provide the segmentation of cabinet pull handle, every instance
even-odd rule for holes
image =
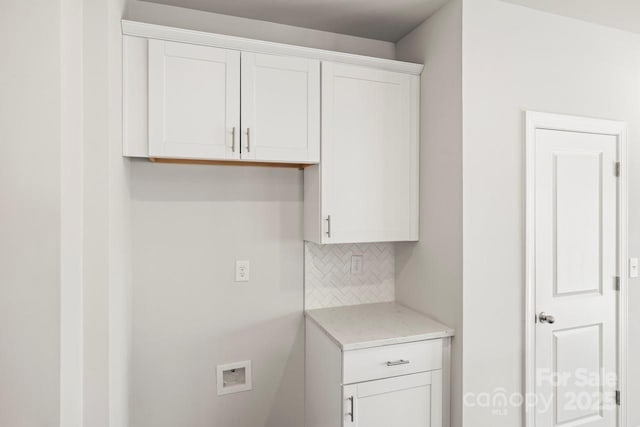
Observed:
[[[247,146],[247,152],[250,152],[250,128],[247,128],[246,134],[247,136],[247,143],[246,148]]]
[[[235,125],[232,129],[232,152],[235,152],[235,140],[236,132],[236,128]]]
[[[399,359],[401,360],[393,361],[387,361],[385,365],[390,367],[392,366],[405,365],[411,363],[409,362],[411,361],[407,360]]]
[[[350,412],[346,413],[348,414],[346,415],[350,417],[350,422],[353,423],[354,421],[355,414],[354,411],[354,398],[355,397],[351,396],[347,399],[350,401]]]
[[[331,238],[331,215],[328,215],[325,221],[327,221],[327,229],[326,233],[327,237]]]

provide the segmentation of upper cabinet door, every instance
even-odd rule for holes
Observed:
[[[320,62],[316,60],[242,52],[242,159],[256,161],[308,163],[318,163],[320,155]]]
[[[418,120],[419,94],[419,77],[376,69],[333,63],[323,63],[322,82],[322,162],[320,166],[320,202],[322,214],[320,229],[322,243],[372,242],[385,241],[409,241],[418,239],[418,192],[419,134]]]
[[[219,160],[240,158],[239,138],[240,134],[240,51],[150,39],[148,48],[149,64],[149,115],[148,119],[149,131],[149,157],[206,159]]]

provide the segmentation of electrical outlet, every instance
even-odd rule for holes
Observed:
[[[638,258],[630,258],[629,261],[629,277],[632,278],[637,278],[639,275],[639,267]]]
[[[250,262],[247,260],[236,260],[235,265],[235,282],[248,282],[250,278]]]
[[[351,260],[351,274],[355,275],[357,274],[361,274],[363,270],[363,256],[361,255],[352,255]]]

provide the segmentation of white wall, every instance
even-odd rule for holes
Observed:
[[[509,393],[520,393],[523,389],[523,248],[524,202],[523,110],[536,110],[628,121],[630,133],[629,156],[630,190],[630,254],[640,254],[640,199],[634,196],[640,186],[640,150],[636,143],[640,135],[640,36],[493,0],[464,1],[463,12],[463,103],[464,129],[463,133],[464,275],[464,333],[463,388],[465,393],[489,392],[502,387]],[[485,425],[511,427],[522,425],[522,411],[510,408],[505,415],[492,415],[491,408],[467,407],[463,414],[466,425]],[[637,360],[640,353],[640,313],[635,309],[640,303],[639,280],[630,280],[631,347],[630,360]],[[640,367],[631,362],[630,416],[629,427],[640,424],[640,408],[632,403],[640,401]]]
[[[47,0],[28,2],[9,0],[0,3],[0,94],[0,256],[0,425],[16,427],[56,426],[59,415],[60,311],[60,222],[61,218],[60,197],[60,117],[61,111],[60,2]]]
[[[108,289],[122,289],[127,269],[123,267],[128,245],[125,235],[126,177],[120,150],[120,26],[124,0],[61,0],[41,2],[3,2],[0,10],[3,64],[0,68],[1,99],[0,104],[0,191],[3,201],[0,225],[2,264],[0,268],[0,310],[3,314],[0,324],[0,424],[14,426],[49,426],[80,427],[84,421],[92,426],[109,425],[111,415],[126,412],[115,398],[109,401],[109,389],[124,388],[108,375],[122,371],[123,362],[110,371],[109,358],[114,352],[125,354],[123,342],[108,336],[109,308]]]
[[[60,206],[61,212],[60,231],[61,235],[60,254],[60,406],[60,426],[69,427],[82,427],[83,419],[83,263],[83,243],[84,215],[83,196],[84,175],[83,158],[84,154],[83,97],[83,0],[62,0],[60,12],[61,74],[60,85],[61,89],[60,118],[61,127],[60,190]]]
[[[84,33],[83,46],[84,154],[83,158],[84,166],[84,287],[83,291],[84,317],[84,425],[91,424],[96,427],[105,427],[109,425],[108,395],[108,312],[109,260],[107,245],[109,234],[108,222],[109,218],[108,191],[109,174],[107,157],[108,151],[108,106],[107,99],[108,83],[106,18],[108,3],[97,0],[85,0],[83,14]]]
[[[396,297],[398,301],[431,315],[456,329],[456,336],[453,341],[452,410],[452,427],[461,426],[462,353],[462,130],[462,0],[452,0],[424,23],[397,43],[397,59],[425,63],[425,68],[421,80],[421,118],[420,219],[420,242],[396,244]]]
[[[121,121],[122,65],[120,20],[124,12],[125,0],[83,0],[83,75],[84,151],[83,155],[84,177],[84,228],[84,284],[83,293],[84,315],[83,319],[84,335],[84,374],[83,413],[85,425],[123,427],[127,425],[128,375],[130,330],[129,307],[130,277],[129,194],[128,161],[121,157],[122,126]]]
[[[129,0],[127,6],[126,19],[216,33],[303,46],[372,56],[393,59],[395,54],[395,47],[393,43],[334,33],[244,18],[205,12],[135,0]]]
[[[130,161],[122,157],[122,45],[121,22],[126,5],[126,0],[109,0],[106,16],[107,46],[105,51],[108,56],[108,89],[107,94],[109,136],[107,156],[110,174],[109,185],[109,232],[108,250],[110,262],[109,285],[109,396],[110,427],[127,427],[129,420],[129,390],[131,347],[131,290],[132,268],[131,246]]]

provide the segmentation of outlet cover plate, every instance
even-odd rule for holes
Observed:
[[[222,395],[251,390],[252,388],[252,377],[251,360],[244,360],[246,361],[241,361],[217,366],[217,394]],[[225,371],[239,370],[244,368],[244,383],[226,385],[224,379],[225,375]]]
[[[363,255],[352,255],[351,260],[351,274],[353,275],[357,275],[362,274],[363,270]]]
[[[250,279],[250,262],[247,260],[236,260],[235,265],[235,282],[248,282]]]
[[[632,278],[637,278],[639,275],[639,265],[638,258],[633,257],[629,259],[629,277]]]

